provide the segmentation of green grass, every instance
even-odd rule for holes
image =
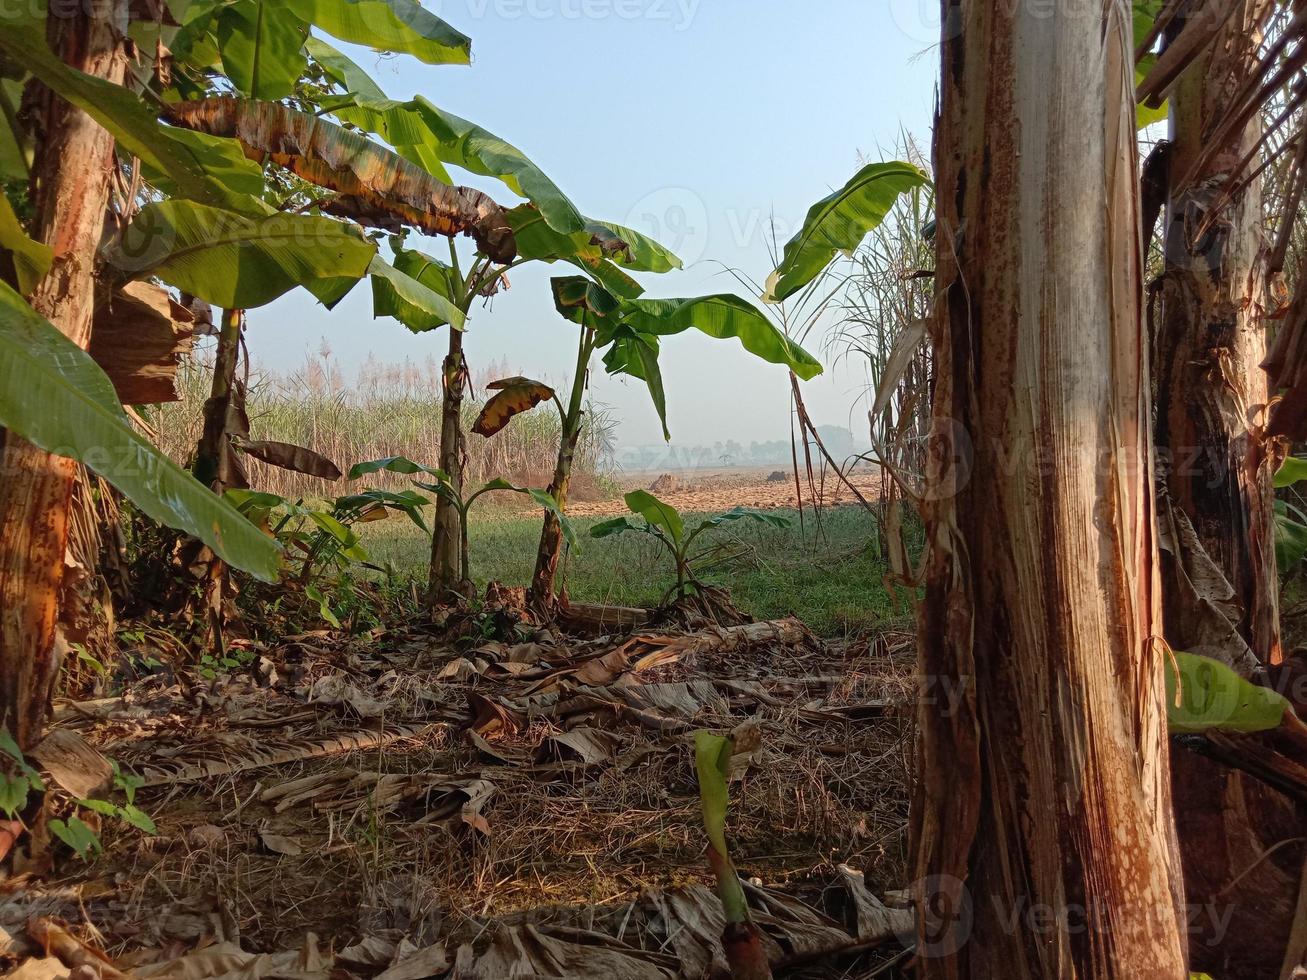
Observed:
[[[779,511],[793,521],[789,530],[744,524],[703,536],[709,547],[720,544],[722,561],[699,576],[707,583],[728,587],[737,606],[761,620],[795,614],[820,636],[840,637],[909,615],[902,590],[896,605],[883,583],[887,565],[877,551],[875,521],[860,508],[846,507],[825,511],[819,535],[809,514],[805,533],[801,533],[795,511]],[[655,605],[675,582],[668,557],[655,540],[634,533],[595,541],[587,533],[599,518],[576,518],[582,552],[567,556],[559,575],[573,601],[638,606]],[[540,519],[515,514],[473,514],[470,539],[472,571],[479,587],[493,579],[512,586],[529,584],[540,531]],[[375,562],[393,565],[400,575],[424,575],[430,541],[412,526],[394,520],[362,528],[366,544]],[[685,515],[689,524],[697,515]]]

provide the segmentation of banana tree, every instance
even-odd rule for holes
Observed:
[[[551,399],[560,413],[562,436],[549,493],[565,508],[574,454],[584,428],[583,402],[589,383],[589,366],[594,355],[601,352],[606,371],[640,379],[647,386],[667,439],[666,401],[659,359],[661,338],[695,329],[719,339],[737,338],[746,351],[771,363],[785,365],[807,380],[823,372],[821,363],[784,335],[753,305],[734,295],[717,295],[686,299],[658,300],[620,297],[586,277],[559,277],[552,280],[555,305],[560,314],[580,327],[575,375],[566,407],[549,386],[524,378],[505,379],[490,385],[497,393],[487,403],[473,430],[488,437],[502,430],[517,415]],[[557,516],[546,513],[531,588],[532,600],[543,609],[552,607],[556,574],[564,538]]]
[[[9,476],[0,487],[0,595],[9,614],[0,627],[0,721],[27,747],[39,737],[58,665],[55,631],[76,459],[99,471],[151,516],[201,538],[223,558],[265,577],[273,576],[278,552],[231,509],[188,476],[170,467],[126,426],[111,385],[84,355],[96,307],[95,280],[158,279],[235,310],[259,305],[300,284],[338,290],[366,275],[376,256],[376,244],[339,222],[309,214],[279,214],[258,196],[263,176],[232,143],[160,125],[154,105],[138,96],[124,23],[137,36],[151,24],[131,21],[137,5],[111,0],[46,17],[44,3],[8,11],[0,40],[7,76],[0,88],[5,144],[0,155],[2,176],[32,182],[34,216],[25,229],[7,200],[0,219],[0,269],[11,269],[0,302],[6,333],[3,355],[3,466]],[[150,83],[170,102],[232,87],[247,94],[278,94],[276,77],[298,78],[311,24],[337,37],[407,51],[429,62],[467,61],[467,41],[413,0],[234,0],[228,3],[176,0],[152,25],[160,31]],[[30,118],[14,112],[29,82],[44,86]],[[112,205],[118,229],[103,252],[105,217]],[[111,198],[111,177],[117,170],[131,193]],[[169,57],[162,36],[165,20],[173,47]],[[119,447],[125,466],[105,455]]]

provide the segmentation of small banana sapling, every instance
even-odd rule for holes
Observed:
[[[485,495],[495,492],[510,492],[528,496],[559,522],[560,532],[573,547],[577,542],[573,527],[563,514],[559,503],[550,492],[535,488],[519,487],[502,478],[493,479],[467,495],[462,494],[445,471],[417,463],[404,457],[393,457],[357,464],[348,475],[352,481],[370,473],[387,472],[424,478],[414,480],[414,485],[419,489],[435,494],[450,505],[457,513],[461,530],[459,551],[461,579],[464,583],[470,582],[470,551],[468,529],[468,516],[474,504]]]
[[[772,974],[757,928],[752,922],[744,891],[730,856],[725,837],[725,821],[729,802],[728,779],[732,755],[757,747],[758,729],[750,728],[730,736],[718,736],[706,731],[695,732],[695,759],[705,831],[709,840],[707,857],[717,882],[717,891],[723,907],[725,924],[722,940],[732,975],[736,980],[771,980]],[[736,744],[751,739],[752,745]]]
[[[676,584],[664,598],[664,603],[674,594],[678,600],[686,597],[691,589],[702,592],[704,585],[695,575],[694,566],[705,555],[692,553],[693,544],[703,535],[730,523],[745,520],[769,525],[776,528],[788,528],[792,522],[780,515],[743,508],[736,508],[723,514],[703,520],[691,527],[687,527],[684,519],[677,509],[646,491],[638,490],[627,494],[624,499],[628,507],[641,521],[627,517],[620,517],[595,525],[589,533],[593,538],[603,538],[627,532],[645,533],[659,541],[672,557],[675,566]]]

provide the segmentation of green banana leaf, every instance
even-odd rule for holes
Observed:
[[[643,381],[649,392],[660,421],[665,439],[670,441],[670,433],[667,422],[665,390],[658,358],[660,352],[658,338],[641,334],[623,325],[614,330],[613,339],[603,359],[608,374],[623,374]]]
[[[797,293],[816,278],[839,252],[851,254],[869,233],[882,222],[900,195],[930,182],[929,175],[914,165],[906,162],[875,163],[864,168],[842,188],[819,202],[811,208],[800,231],[786,246],[780,264],[768,280],[768,302],[780,302]]]
[[[383,472],[389,472],[405,475],[428,474],[443,482],[449,482],[449,477],[443,470],[418,463],[406,457],[396,456],[358,463],[349,471],[348,480],[353,481],[365,476]]]
[[[470,64],[471,40],[425,8],[416,0],[280,0],[296,15],[340,40],[379,50],[411,55],[428,64]]]
[[[120,239],[105,250],[108,263],[132,279],[155,276],[210,303],[226,308],[250,309],[270,302],[297,286],[334,277],[358,280],[368,273],[378,248],[353,226],[323,217],[280,213],[256,217],[211,208],[191,202],[172,200],[146,206],[137,214]]]
[[[1279,489],[1286,488],[1307,479],[1307,459],[1293,456],[1288,456],[1274,478],[1274,488]]]
[[[630,510],[642,517],[651,525],[663,529],[678,550],[684,539],[684,523],[679,511],[671,505],[662,501],[647,491],[637,490],[625,495],[624,500]]]
[[[450,282],[446,273],[448,269],[429,257],[417,252],[405,250],[396,253],[394,266],[378,257],[374,258],[370,269],[373,285],[374,317],[394,317],[415,333],[431,330],[448,324],[459,330],[465,329],[466,316],[449,296]]]
[[[703,533],[733,522],[744,520],[765,524],[778,529],[788,528],[793,524],[788,518],[772,513],[741,507],[736,507],[730,511],[703,521],[694,527],[690,534],[691,539]]]
[[[731,739],[703,731],[695,732],[695,763],[700,795],[704,827],[711,846],[721,857],[723,874],[718,874],[718,889],[727,922],[734,923],[747,922],[749,918],[746,898],[730,859],[725,836],[725,823],[729,802],[727,779],[734,746]]]
[[[29,175],[31,160],[30,155],[31,149],[27,134],[18,121],[17,114],[21,102],[23,87],[21,81],[4,77],[0,82],[0,178],[19,180],[26,180]]]
[[[0,33],[0,52],[35,76],[54,92],[90,115],[114,135],[121,150],[138,157],[144,165],[168,176],[183,197],[214,206],[223,206],[230,195],[226,188],[205,173],[203,162],[190,147],[173,138],[143,100],[125,88],[85,74],[66,65],[50,51],[43,32],[34,28],[32,19],[16,18],[6,22]]]
[[[1199,734],[1211,731],[1253,733],[1278,729],[1292,712],[1289,702],[1274,690],[1249,683],[1224,664],[1212,659],[1176,651],[1165,667],[1166,679],[1168,727],[1171,734]]]
[[[187,148],[209,179],[223,188],[226,193],[222,202],[225,208],[249,214],[271,214],[275,210],[262,200],[267,186],[263,170],[260,165],[247,157],[239,141],[176,127],[169,127],[166,132],[169,138]],[[168,197],[185,197],[173,179],[148,164],[143,164],[142,174],[155,188]]]
[[[1307,555],[1307,525],[1295,518],[1294,514],[1302,515],[1295,508],[1291,509],[1286,502],[1277,500],[1274,505],[1274,525],[1277,565],[1281,574],[1286,574],[1300,563]]]
[[[787,366],[801,379],[808,380],[821,374],[824,369],[819,361],[787,337],[760,311],[750,303],[734,295],[725,294],[688,299],[671,299],[661,300],[639,299],[624,301],[625,321],[640,333],[652,335],[672,335],[694,328],[717,339],[738,338],[746,350],[768,362]]]
[[[315,37],[309,37],[305,44],[305,51],[328,75],[348,92],[362,99],[380,101],[388,98],[377,83],[356,63],[327,42]]]
[[[20,223],[7,197],[0,191],[0,251],[8,251],[13,264],[19,289],[22,295],[29,296],[49,270],[53,260],[53,254],[50,248],[29,238]]]
[[[118,489],[150,518],[199,538],[226,562],[268,582],[276,581],[282,554],[276,542],[242,517],[232,506],[193,478],[140,436],[123,413],[111,381],[88,355],[32,310],[15,291],[0,282],[0,426],[13,430],[46,451],[80,460]]]
[[[216,33],[225,74],[239,93],[253,98],[274,101],[290,96],[307,66],[304,44],[308,35],[306,23],[287,7],[285,0],[237,0],[222,9],[217,18]]]

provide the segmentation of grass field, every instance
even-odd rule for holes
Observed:
[[[744,524],[706,536],[708,546],[718,545],[717,564],[700,576],[705,582],[729,588],[738,607],[760,619],[796,614],[821,636],[840,637],[908,616],[904,593],[895,602],[883,583],[887,565],[876,549],[876,522],[859,507],[843,507],[825,511],[819,533],[810,514],[801,533],[795,511],[777,511],[793,520],[789,530]],[[560,573],[573,601],[639,606],[656,604],[675,581],[667,557],[655,540],[634,533],[595,541],[586,533],[600,518],[576,518],[582,552],[568,556]],[[480,587],[491,579],[516,586],[529,583],[541,524],[537,517],[502,513],[474,516],[471,531],[472,574]],[[413,527],[394,520],[364,527],[365,543],[375,562],[392,564],[401,575],[424,574],[430,541]]]

